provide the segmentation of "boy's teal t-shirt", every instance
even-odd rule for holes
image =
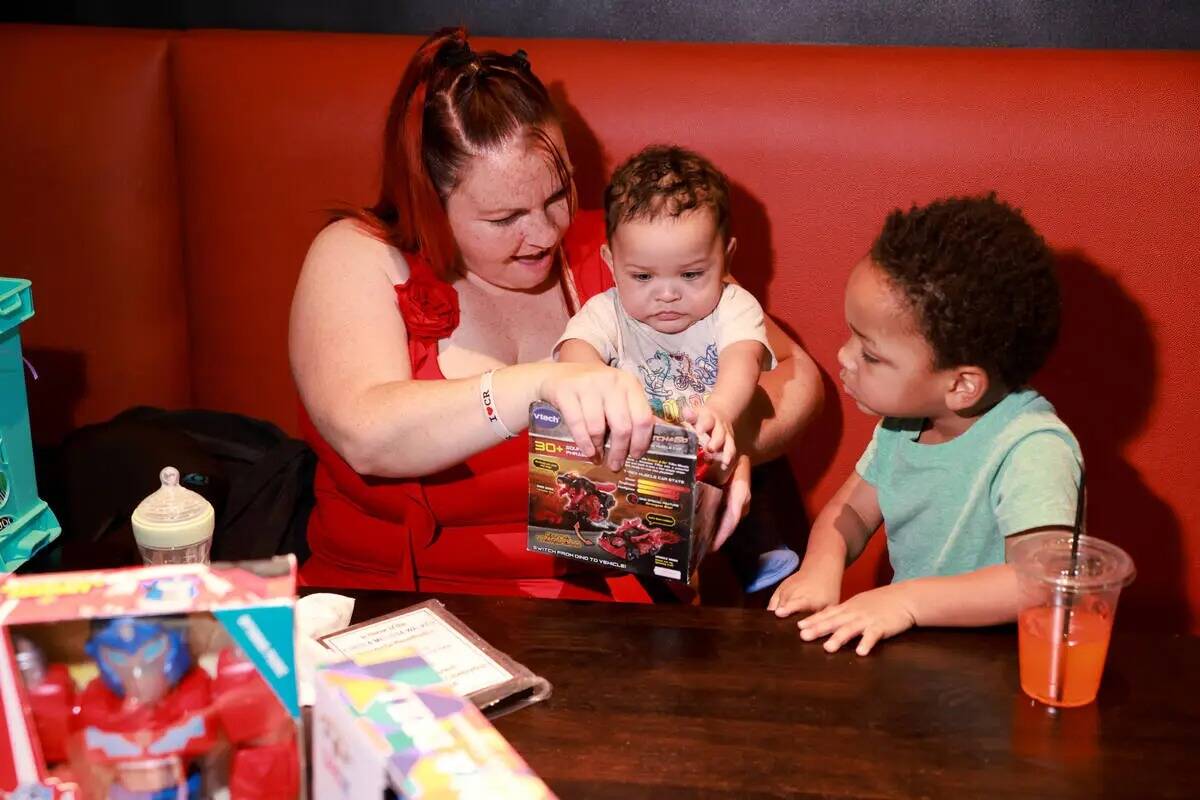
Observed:
[[[895,582],[921,577],[955,575],[1004,562],[1004,538],[1039,526],[1074,526],[1082,457],[1077,441],[1046,399],[1031,388],[1010,393],[957,438],[941,444],[922,444],[916,441],[924,425],[924,419],[883,418],[855,470],[876,489],[884,521]]]

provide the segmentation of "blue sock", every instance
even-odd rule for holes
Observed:
[[[750,593],[761,591],[777,584],[797,570],[800,562],[798,554],[786,545],[758,554],[757,565],[757,570],[743,588],[745,592]]]

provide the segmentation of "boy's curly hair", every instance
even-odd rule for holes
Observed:
[[[1023,385],[1043,364],[1056,340],[1060,323],[1060,297],[1051,250],[1022,214],[990,193],[985,196],[944,198],[924,206],[890,212],[869,255],[908,300],[923,334],[934,352],[935,370],[962,365],[978,365],[1011,390]]]
[[[729,239],[729,191],[727,179],[710,161],[694,152],[678,146],[650,145],[630,158],[615,171],[604,193],[607,236],[611,239],[616,229],[621,223],[633,221],[651,221],[666,216],[674,218],[696,209],[705,207],[710,209],[723,239]]]

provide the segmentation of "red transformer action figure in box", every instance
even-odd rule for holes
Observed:
[[[302,718],[297,689],[294,644],[294,558],[283,557],[234,563],[159,565],[126,569],[0,577],[0,800],[250,800],[304,800]]]
[[[63,664],[44,665],[38,652],[27,643],[18,644],[18,661],[30,693],[30,705],[46,762],[78,761],[93,773],[89,778],[73,770],[80,785],[96,787],[110,800],[180,800],[209,796],[200,760],[213,753],[224,740],[231,749],[228,784],[230,798],[295,798],[298,790],[298,765],[293,724],[255,668],[231,646],[220,651],[215,680],[193,662],[181,628],[153,618],[120,617],[103,622],[84,645],[100,673],[77,697]]]

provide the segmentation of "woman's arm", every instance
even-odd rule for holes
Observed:
[[[318,431],[357,473],[385,477],[413,477],[431,474],[461,462],[500,441],[482,409],[479,377],[436,381],[413,381],[405,327],[396,305],[394,284],[408,279],[408,269],[400,253],[362,231],[351,221],[341,221],[324,229],[313,242],[301,273],[293,300],[289,331],[289,355],[300,397]],[[606,427],[613,428],[615,444],[609,458],[645,452],[654,420],[637,382],[620,371],[601,366],[544,362],[503,367],[494,374],[493,393],[498,415],[515,432],[525,428],[529,403],[542,398],[558,405],[578,442],[597,447]]]
[[[560,362],[605,364],[599,352],[589,343],[580,339],[568,339],[559,346],[557,357]]]
[[[302,400],[317,430],[357,473],[402,478],[430,474],[460,461],[497,441],[480,409],[471,380],[413,381],[404,321],[397,308],[394,284],[409,280],[408,267],[399,252],[365,233],[353,221],[342,220],[324,229],[315,239],[306,258],[293,299],[289,330],[289,352],[293,374]],[[445,420],[455,420],[455,425],[441,425]]]
[[[768,316],[764,314],[768,342],[777,362],[775,369],[761,372],[755,391],[745,412],[739,416],[735,427],[739,450],[749,456],[755,464],[771,460],[786,452],[787,448],[821,411],[824,399],[824,391],[819,371],[809,355]]]

